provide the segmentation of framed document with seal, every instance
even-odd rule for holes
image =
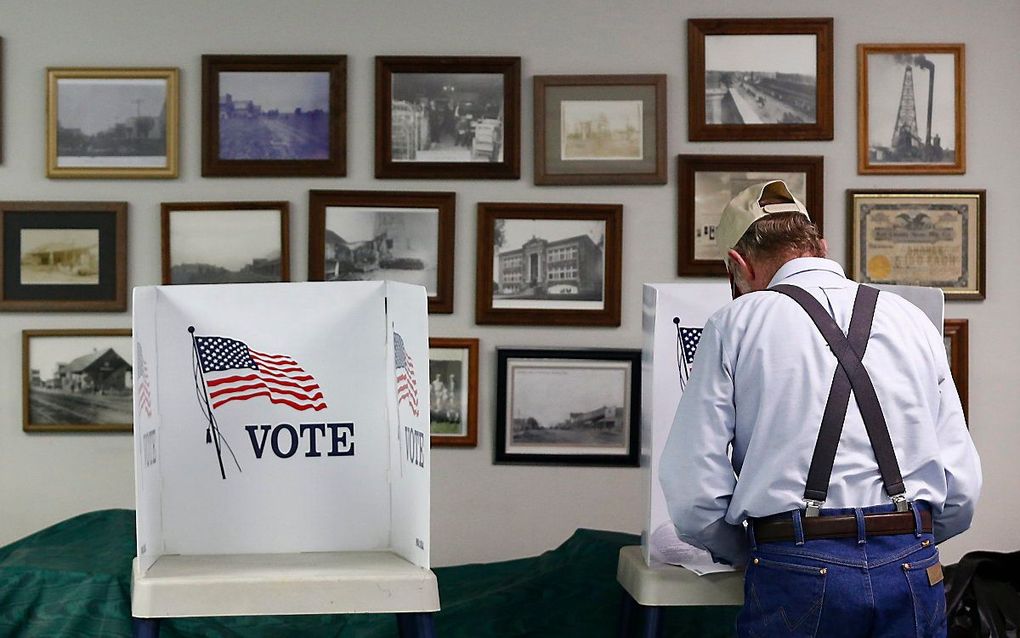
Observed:
[[[899,284],[941,287],[949,300],[977,300],[985,298],[985,190],[863,191],[847,190],[851,276],[860,283]]]

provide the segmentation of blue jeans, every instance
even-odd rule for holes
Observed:
[[[893,505],[845,509],[822,509],[821,515],[856,515],[858,524],[858,538],[815,539],[800,543],[793,541],[756,543],[751,532],[751,558],[746,569],[744,606],[737,618],[737,635],[743,638],[785,636],[836,638],[879,637],[946,637],[945,595],[942,581],[931,584],[927,569],[940,561],[931,533],[920,533],[919,509],[928,505],[917,502],[914,506],[916,533],[863,537],[863,514],[895,511]],[[800,530],[800,512],[792,512],[795,530]]]

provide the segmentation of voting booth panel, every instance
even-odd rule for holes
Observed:
[[[672,427],[677,405],[683,393],[685,384],[696,364],[695,355],[703,327],[710,316],[732,299],[728,284],[721,283],[645,284],[643,294],[643,378],[647,380],[643,385],[642,410],[642,454],[641,461],[648,487],[646,518],[642,535],[642,553],[647,565],[653,566],[665,563],[681,564],[698,573],[707,573],[721,568],[712,564],[710,556],[678,541],[659,482],[659,463],[663,447]],[[915,286],[875,285],[878,289],[900,295],[922,310],[941,333],[943,328],[944,295],[941,289]]]
[[[143,573],[163,554],[191,555],[360,551],[391,551],[420,567],[429,567],[429,484],[428,395],[418,382],[428,378],[427,302],[424,288],[390,282],[314,283],[136,287],[134,297],[135,416],[137,551]]]

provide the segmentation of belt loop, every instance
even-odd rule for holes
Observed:
[[[795,540],[795,544],[798,546],[805,544],[805,538],[801,513],[802,512],[798,509],[792,511],[792,518]]]
[[[913,513],[915,524],[915,537],[920,538],[923,532],[922,525],[920,509],[913,504],[912,503],[910,508]]]
[[[857,532],[857,544],[864,544],[867,542],[866,537],[866,528],[864,515],[861,508],[854,508],[854,514],[856,522]]]
[[[747,528],[747,534],[750,547],[751,551],[757,551],[757,543],[755,533],[755,520],[749,518]]]

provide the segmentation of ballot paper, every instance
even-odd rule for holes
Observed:
[[[657,562],[672,565],[682,566],[700,576],[715,573],[736,571],[731,565],[715,562],[710,552],[696,547],[685,542],[677,537],[674,526],[667,522],[660,526],[652,535],[650,547],[652,559]]]

